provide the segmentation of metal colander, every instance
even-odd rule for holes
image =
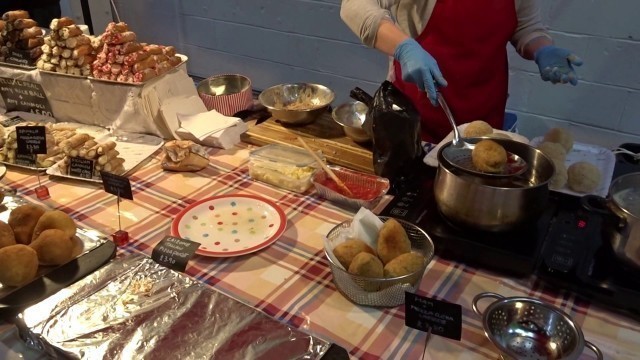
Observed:
[[[483,317],[483,325],[486,336],[501,351],[503,359],[566,360],[578,359],[585,346],[591,349],[597,356],[598,360],[603,359],[601,351],[593,344],[585,340],[581,330],[566,313],[551,305],[532,298],[524,297],[512,297],[506,298],[498,294],[487,292],[476,295],[473,300],[473,311]],[[494,298],[498,300],[489,305],[483,314],[478,307],[478,301],[484,298]]]
[[[331,249],[325,248],[325,254],[328,260],[337,289],[347,298],[353,302],[362,305],[391,307],[404,304],[405,291],[414,292],[419,284],[426,268],[434,256],[434,245],[428,234],[412,223],[396,219],[404,228],[411,243],[412,251],[420,253],[426,258],[422,267],[417,272],[394,278],[372,278],[355,275],[348,272],[338,264],[333,262],[327,252],[332,250],[335,242],[349,232],[351,227],[351,220],[345,221],[335,226],[327,235],[327,240],[331,245]],[[379,217],[384,223],[389,217]]]

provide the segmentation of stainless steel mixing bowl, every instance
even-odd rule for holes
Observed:
[[[316,120],[328,107],[335,98],[334,92],[326,86],[308,83],[294,83],[292,84],[281,84],[265,89],[259,96],[259,101],[263,105],[271,112],[272,116],[279,120],[283,123],[293,125],[303,125],[308,124]]]
[[[351,101],[340,105],[332,110],[332,116],[335,121],[342,126],[346,135],[357,143],[365,143],[371,141],[371,138],[363,128],[364,121],[365,121],[368,108],[365,104],[359,101]]]

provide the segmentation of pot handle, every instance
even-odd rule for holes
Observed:
[[[494,298],[499,300],[504,298],[505,297],[501,295],[496,293],[490,292],[485,292],[477,295],[473,298],[472,305],[473,312],[480,316],[484,314],[479,310],[478,305],[479,300],[483,299],[484,298]]]
[[[589,348],[591,350],[596,354],[597,360],[603,360],[603,355],[601,351],[597,346],[590,342],[585,340],[585,346]]]

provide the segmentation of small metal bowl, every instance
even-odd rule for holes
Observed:
[[[250,79],[242,75],[234,74],[223,74],[210,77],[199,82],[197,86],[197,92],[208,110],[215,110],[224,115],[230,116],[240,111],[250,109],[253,104],[253,99],[252,88]]]
[[[316,120],[328,107],[334,99],[335,95],[333,91],[327,87],[318,84],[302,83],[295,83],[293,84],[281,84],[265,89],[259,96],[260,103],[268,109],[274,117],[284,124],[295,125],[303,125],[308,124]]]
[[[523,297],[512,297],[506,298],[498,294],[488,292],[475,295],[472,304],[473,311],[478,315],[482,316],[485,335],[500,351],[503,359],[575,360],[579,358],[586,346],[596,354],[598,360],[602,360],[603,356],[600,350],[593,344],[585,340],[582,331],[566,313],[556,307],[533,298]],[[497,299],[486,308],[484,314],[478,309],[478,301],[484,298],[493,298]]]
[[[357,304],[371,306],[392,307],[404,304],[406,290],[413,293],[417,289],[428,265],[432,261],[434,254],[434,245],[429,235],[417,226],[413,224],[400,219],[396,219],[406,231],[411,244],[412,251],[422,254],[425,258],[423,266],[418,270],[410,274],[392,278],[374,278],[355,275],[348,272],[338,263],[334,262],[328,252],[332,252],[338,241],[348,236],[351,228],[351,220],[347,220],[335,226],[327,235],[327,245],[325,245],[325,255],[328,260],[336,287],[346,298]],[[381,216],[380,220],[384,222],[390,218]]]
[[[372,140],[371,138],[363,128],[364,121],[365,121],[368,108],[365,104],[359,101],[352,101],[340,105],[333,110],[332,116],[335,121],[342,126],[346,135],[357,143],[366,143]]]

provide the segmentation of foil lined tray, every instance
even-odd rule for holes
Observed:
[[[76,237],[74,240],[75,247],[74,252],[77,257],[81,256],[96,248],[107,241],[111,241],[105,235],[95,230],[89,229],[78,228],[76,232]],[[0,221],[7,223],[11,210],[21,205],[29,204],[30,202],[12,192],[6,192],[0,208]],[[55,271],[60,266],[39,266],[36,278],[29,283],[19,287],[8,287],[0,284],[0,304],[4,297],[24,287],[37,285],[41,282],[43,277],[50,273]]]
[[[49,356],[95,359],[280,359],[319,359],[328,349],[330,344],[279,322],[254,309],[203,285],[180,273],[167,269],[141,254],[133,254],[116,259],[95,272],[51,297],[27,309],[15,319],[22,337],[29,346],[45,352]]]

